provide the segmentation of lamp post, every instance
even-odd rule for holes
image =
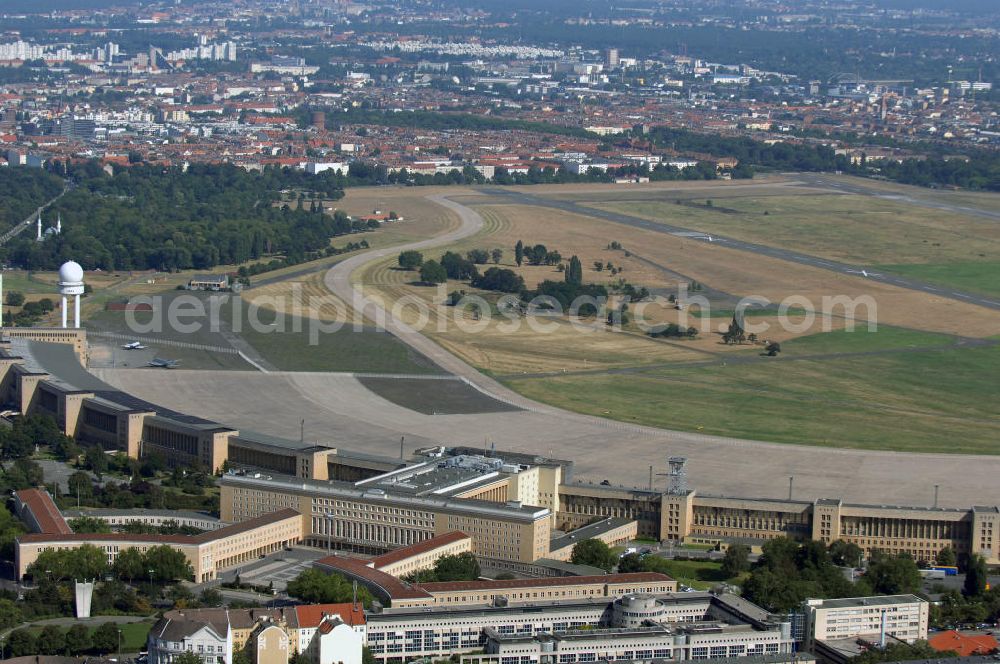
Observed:
[[[117,629],[118,643],[118,649],[117,647],[118,655],[118,660],[121,661],[121,641],[122,631],[119,627],[119,629]]]
[[[328,523],[328,531],[327,535],[328,541],[328,556],[333,554],[332,553],[333,523],[333,514],[329,513],[325,515]]]

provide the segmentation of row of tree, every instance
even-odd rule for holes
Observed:
[[[109,574],[120,580],[131,582],[145,580],[151,583],[168,584],[191,577],[193,572],[184,553],[167,545],[152,546],[144,552],[132,547],[122,549],[112,565],[108,564],[106,553],[98,547],[88,544],[84,544],[74,549],[51,549],[42,551],[27,570],[27,574],[34,579],[49,579],[59,581],[93,579],[102,579]]]
[[[92,630],[84,624],[75,624],[65,630],[57,625],[46,625],[36,634],[25,628],[14,630],[7,638],[8,652],[12,658],[33,655],[54,655],[77,656],[88,654],[108,655],[115,652],[120,642],[119,626],[111,622],[105,622]]]

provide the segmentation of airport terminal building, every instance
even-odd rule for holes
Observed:
[[[942,548],[951,547],[959,556],[977,553],[993,565],[1000,564],[1000,508],[987,505],[960,509],[856,504],[835,497],[810,501],[704,495],[684,485],[655,491],[573,481],[573,462],[521,453],[438,447],[420,451],[411,459],[383,457],[329,445],[256,434],[146,402],[104,383],[85,369],[86,339],[83,330],[4,329],[0,347],[0,400],[14,413],[51,415],[67,435],[139,458],[156,452],[170,464],[196,465],[219,472],[224,465],[239,472],[222,478],[221,520],[238,523],[284,508],[301,513],[303,541],[313,545],[378,554],[457,530],[469,535],[474,553],[495,568],[542,574],[538,560],[568,560],[575,531],[585,527],[611,545],[639,536],[662,541],[708,544],[742,542],[756,545],[777,537],[854,542],[866,552],[908,553],[918,560],[932,560]]]

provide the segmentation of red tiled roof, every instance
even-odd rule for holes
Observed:
[[[432,593],[436,592],[482,590],[495,590],[587,584],[609,584],[663,582],[673,580],[668,576],[663,574],[650,572],[612,574],[596,576],[579,576],[536,579],[487,580],[442,582],[434,582],[415,584],[419,588]]]
[[[928,644],[935,650],[940,652],[947,651],[954,651],[961,657],[966,657],[974,655],[986,655],[997,649],[998,645],[997,639],[991,635],[979,634],[964,634],[955,630],[951,630],[937,634],[928,639]]]
[[[316,627],[326,615],[339,615],[344,622],[351,626],[362,625],[366,622],[362,604],[342,603],[330,604],[300,605],[294,607],[297,616],[299,627]]]
[[[47,492],[37,489],[27,489],[16,492],[17,499],[31,512],[41,529],[41,533],[52,534],[72,534],[73,532]]]
[[[375,568],[378,569],[390,564],[446,546],[465,539],[470,539],[467,534],[457,531],[453,531],[412,545],[392,550],[367,562],[373,563]]]
[[[428,593],[413,587],[384,572],[369,567],[366,561],[340,556],[331,556],[316,561],[316,565],[330,568],[335,571],[341,572],[353,578],[369,582],[385,591],[390,598],[408,599],[429,598]]]

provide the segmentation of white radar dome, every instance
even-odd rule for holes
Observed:
[[[59,270],[59,279],[61,283],[83,283],[84,272],[81,266],[76,261],[68,261],[61,266]]]

